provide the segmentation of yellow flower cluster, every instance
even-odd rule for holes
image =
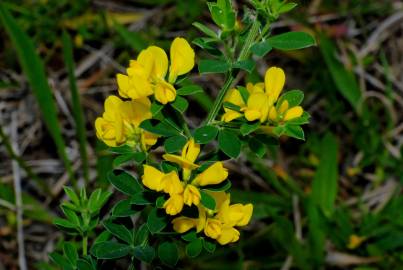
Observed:
[[[124,144],[128,144],[132,146],[139,146],[140,150],[145,151],[157,142],[157,136],[143,130],[139,126],[141,122],[152,117],[150,110],[151,103],[148,97],[153,94],[156,100],[163,104],[174,101],[176,97],[176,91],[173,85],[178,77],[190,71],[194,66],[194,61],[195,55],[193,50],[185,39],[181,38],[175,38],[171,45],[170,52],[170,57],[171,61],[169,69],[168,83],[165,79],[168,69],[168,57],[164,50],[155,46],[151,46],[140,52],[136,60],[130,61],[130,65],[127,69],[127,75],[118,74],[117,79],[119,94],[122,98],[131,99],[125,102],[116,96],[109,96],[105,102],[105,111],[102,117],[97,118],[95,124],[97,137],[109,146],[114,147]]]
[[[95,122],[96,134],[99,139],[109,146],[114,147],[118,146],[124,143],[128,143],[134,146],[140,143],[141,150],[145,151],[150,146],[154,145],[157,140],[157,136],[143,130],[139,127],[140,123],[145,120],[151,118],[151,114],[150,109],[151,103],[148,98],[126,101],[121,100],[119,97],[111,95],[105,101],[105,111],[102,117],[98,117]]]
[[[202,205],[198,205],[199,217],[197,218],[191,218],[184,216],[177,217],[172,221],[173,227],[176,232],[183,233],[195,227],[197,232],[203,231],[206,236],[216,240],[219,244],[224,245],[238,241],[240,233],[235,227],[239,227],[246,226],[249,222],[251,218],[253,210],[253,205],[251,204],[244,205],[240,204],[236,204],[230,205],[230,195],[224,192],[208,192],[216,200],[216,210],[205,209]]]
[[[268,121],[274,123],[285,122],[302,116],[303,110],[301,106],[295,106],[290,108],[289,104],[287,100],[282,101],[281,104],[276,104],[285,83],[285,73],[281,68],[275,67],[271,67],[266,71],[264,84],[263,82],[255,84],[248,83],[246,88],[248,92],[249,96],[246,103],[238,89],[231,89],[223,101],[228,102],[240,107],[240,111],[236,111],[228,108],[224,108],[225,112],[222,117],[222,121],[229,122],[234,120],[243,116],[249,121],[254,121],[258,120],[263,123]]]
[[[181,180],[176,170],[165,173],[149,165],[144,165],[144,173],[142,177],[142,181],[143,185],[152,190],[159,192],[163,192],[169,195],[163,206],[168,215],[178,215],[183,209],[185,205],[189,206],[196,205],[199,211],[199,219],[194,219],[182,216],[176,218],[172,221],[174,230],[180,233],[185,232],[196,226],[198,232],[204,230],[205,235],[216,240],[222,245],[234,242],[239,239],[239,232],[233,227],[247,225],[252,214],[253,208],[251,204],[245,205],[237,204],[233,205],[229,205],[229,196],[223,192],[212,192],[204,191],[214,198],[216,205],[216,210],[206,209],[201,203],[201,198],[200,187],[219,184],[226,180],[228,176],[228,171],[219,160],[213,163],[201,172],[195,171],[201,166],[195,163],[200,151],[200,145],[196,144],[193,139],[190,139],[183,148],[181,155],[166,154],[162,157],[167,161],[178,164],[182,170]]]
[[[119,88],[119,93],[122,97],[136,99],[147,97],[153,94],[156,100],[163,104],[166,104],[175,100],[176,96],[176,90],[173,85],[178,77],[191,71],[195,63],[195,53],[186,40],[182,38],[175,38],[171,45],[170,52],[170,61],[168,81],[166,81],[166,77],[168,70],[168,57],[164,50],[156,46],[151,46],[140,52],[136,60],[132,60],[127,70],[127,75],[121,74],[117,74],[117,81]]]

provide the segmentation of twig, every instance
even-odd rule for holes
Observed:
[[[21,270],[26,270],[27,266],[25,254],[24,240],[23,221],[23,206],[21,190],[21,178],[19,165],[16,160],[12,160],[12,168],[14,180],[14,185],[16,208],[17,231],[18,253],[18,257],[19,265]],[[17,124],[17,116],[16,111],[12,113],[11,129],[12,147],[15,153],[18,155],[18,151]]]

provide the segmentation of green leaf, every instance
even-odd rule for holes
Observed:
[[[88,208],[89,209],[91,214],[93,214],[99,211],[104,205],[112,194],[112,193],[108,191],[104,191],[104,192],[100,189],[96,189],[90,196],[90,197],[87,204]]]
[[[76,248],[72,243],[66,242],[63,245],[63,250],[64,254],[67,258],[69,260],[70,264],[75,266],[77,263],[78,257],[78,253]]]
[[[126,200],[122,200],[115,204],[112,210],[112,216],[115,217],[127,217],[132,215],[136,213],[137,211],[132,209],[131,206],[131,200],[129,199],[124,199]]]
[[[193,258],[197,257],[201,252],[203,247],[202,239],[201,238],[197,238],[199,239],[194,240],[186,245],[186,253],[188,257]]]
[[[208,36],[209,36],[215,39],[218,39],[218,37],[215,31],[211,29],[205,25],[201,23],[197,22],[194,22],[192,25],[194,26],[202,32]]]
[[[177,90],[177,95],[183,95],[181,96],[191,95],[199,93],[204,93],[203,88],[197,85],[187,85],[182,87]]]
[[[10,14],[3,4],[0,4],[0,18],[4,26],[12,41],[24,73],[28,80],[38,103],[46,126],[56,146],[58,154],[63,161],[70,179],[75,183],[71,166],[65,150],[65,146],[59,124],[59,120],[57,116],[57,112],[51,89],[47,80],[43,63],[39,57],[31,40],[28,36],[18,25],[14,18]]]
[[[135,177],[128,173],[122,170],[114,170],[110,172],[109,172],[107,177],[109,182],[118,190],[123,193],[127,195],[133,195],[143,190],[142,186]]]
[[[210,253],[214,253],[215,249],[216,249],[216,245],[215,243],[210,241],[205,238],[203,241],[203,246],[206,251]]]
[[[68,220],[60,218],[55,218],[53,222],[56,226],[68,229],[76,229],[77,227],[77,225],[76,225],[72,222]]]
[[[202,205],[209,209],[214,210],[215,210],[216,204],[216,203],[213,197],[206,192],[202,190],[200,190],[201,200]]]
[[[352,71],[347,70],[345,66],[336,58],[336,54],[337,50],[335,46],[332,41],[323,35],[320,35],[320,46],[321,52],[328,68],[337,87],[342,96],[357,110],[361,99],[361,91],[356,79]]]
[[[80,201],[79,198],[72,188],[66,186],[65,185],[64,190],[66,194],[70,199],[73,203],[74,205],[78,206],[80,205]]]
[[[200,60],[198,65],[199,69],[199,71],[201,74],[212,73],[225,73],[230,70],[231,67],[229,63],[223,60]]]
[[[113,161],[113,167],[115,168],[123,165],[131,161],[134,161],[138,163],[142,163],[146,158],[146,154],[143,152],[136,152],[132,153],[129,153],[117,156]]]
[[[140,127],[145,130],[158,135],[169,137],[171,136],[180,135],[180,134],[177,129],[176,129],[167,123],[157,121],[149,120],[151,119],[143,121],[140,125]]]
[[[133,250],[133,256],[142,261],[149,263],[151,263],[155,256],[155,251],[153,247],[149,246],[135,246]]]
[[[206,144],[215,139],[219,131],[217,127],[213,126],[204,126],[199,128],[194,131],[194,139],[197,144]]]
[[[186,143],[187,142],[187,138],[181,135],[177,136],[169,137],[169,138],[165,140],[164,145],[165,151],[168,153],[173,153],[181,151],[183,147]]]
[[[149,231],[147,225],[148,224],[142,224],[138,229],[136,232],[135,237],[134,244],[137,245],[143,245],[148,241]]]
[[[304,132],[302,128],[300,126],[294,125],[290,125],[286,124],[285,126],[285,130],[284,134],[290,137],[297,138],[295,139],[305,140]]]
[[[254,44],[251,48],[251,52],[255,54],[255,55],[259,57],[263,57],[272,50],[272,46],[270,44],[268,40],[267,40]]]
[[[223,106],[226,108],[239,112],[241,111],[241,107],[230,102],[225,102],[224,101]]]
[[[151,106],[150,110],[153,116],[156,116],[164,107],[164,105],[156,101],[154,101],[151,105]]]
[[[164,242],[159,245],[158,250],[158,255],[162,263],[172,267],[176,265],[178,261],[179,258],[178,249],[175,243],[169,242]]]
[[[125,242],[130,245],[131,244],[133,244],[134,240],[134,236],[131,231],[128,230],[124,225],[116,224],[115,224],[110,221],[107,221],[103,223],[103,224],[107,231],[108,231],[116,237],[121,240]]]
[[[270,37],[267,41],[268,41],[269,45],[276,49],[288,51],[286,50],[294,50],[306,48],[311,46],[316,45],[316,43],[314,39],[310,34],[303,32],[288,32],[282,34]]]
[[[249,98],[249,94],[248,90],[244,87],[242,86],[238,86],[237,89],[239,92],[245,104],[247,104],[247,102]]]
[[[49,254],[50,259],[56,264],[65,270],[73,270],[74,268],[68,260],[58,253],[57,252],[53,252]]]
[[[320,162],[314,177],[312,185],[312,197],[314,201],[323,211],[326,216],[329,217],[331,216],[334,210],[334,205],[337,193],[338,185],[338,167],[337,160],[338,144],[335,137],[331,133],[327,133],[323,139],[321,143],[321,153]]]
[[[296,3],[291,2],[287,3],[283,3],[279,9],[276,11],[280,14],[286,13],[290,11],[295,8],[295,7],[299,5]]]
[[[115,259],[123,257],[129,254],[132,249],[129,245],[112,241],[103,241],[105,242],[98,243],[92,246],[91,252],[96,258],[101,259]]]
[[[228,180],[226,180],[216,185],[211,185],[203,186],[203,190],[207,190],[216,192],[220,191],[224,191],[228,190],[231,186],[231,182]]]
[[[251,133],[256,130],[260,127],[260,122],[258,121],[254,123],[251,123],[247,122],[242,124],[240,128],[240,131],[243,136],[245,136]]]
[[[184,98],[180,96],[176,96],[176,98],[174,102],[169,104],[174,108],[174,109],[183,114],[187,109],[189,105],[188,101]]]
[[[77,85],[76,79],[74,73],[75,68],[73,54],[73,49],[71,39],[67,32],[63,32],[62,40],[63,46],[63,50],[64,60],[68,74],[69,83],[72,102],[72,112],[74,117],[76,128],[76,135],[78,139],[79,143],[80,158],[82,162],[84,177],[87,182],[89,179],[89,167],[87,151],[87,145],[85,123],[83,110],[81,105],[80,96]]]
[[[184,241],[191,242],[197,239],[197,233],[193,230],[190,231],[182,235],[181,237]]]
[[[300,90],[291,90],[284,93],[284,94],[280,96],[279,100],[277,102],[277,108],[279,108],[284,100],[287,100],[289,104],[289,108],[297,106],[302,102],[304,97],[304,93]]]
[[[240,155],[241,149],[241,142],[236,134],[230,131],[226,130],[221,130],[219,133],[218,138],[218,142],[220,150],[221,150],[227,155],[232,158],[236,158]]]
[[[167,225],[168,221],[165,214],[161,211],[155,208],[153,208],[150,212],[147,219],[147,226],[150,232],[154,234],[155,233],[157,233],[163,230]]]
[[[261,158],[265,155],[266,151],[266,149],[265,144],[260,141],[254,137],[252,137],[248,142],[249,147],[251,151],[259,157]]]
[[[130,200],[131,204],[140,205],[148,205],[153,204],[155,200],[154,196],[155,194],[154,192],[146,191],[142,191],[144,192],[139,192],[133,195]]]
[[[77,262],[77,270],[97,270],[95,269],[94,269],[92,265],[90,263],[83,259],[79,259]]]
[[[248,60],[239,61],[234,63],[233,68],[238,68],[247,71],[249,73],[251,73],[255,67],[255,61],[254,61],[250,59],[246,59]]]
[[[147,47],[147,43],[138,33],[130,31],[124,26],[114,21],[113,25],[116,31],[126,42],[131,48],[137,52],[139,52]]]

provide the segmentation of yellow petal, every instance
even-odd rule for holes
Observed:
[[[198,211],[199,215],[197,224],[196,229],[196,230],[198,233],[203,230],[203,229],[205,225],[207,216],[205,208],[201,205],[198,206]]]
[[[366,239],[366,237],[362,237],[354,234],[352,235],[350,235],[349,240],[348,246],[346,246],[350,249],[355,249],[361,245]]]
[[[168,215],[176,215],[182,211],[184,204],[183,200],[183,196],[180,194],[173,194],[175,195],[171,195],[169,199],[165,202],[163,206],[165,209],[165,210]]]
[[[224,203],[228,201],[228,205],[229,204],[230,198],[230,194],[228,194],[223,191],[215,192],[206,190],[207,193],[214,198],[216,205],[216,211],[217,209],[220,213],[220,209],[223,207]]]
[[[137,60],[146,70],[148,74],[150,74],[151,77],[155,77],[163,79],[166,75],[168,67],[168,59],[166,54],[164,50],[156,46],[151,46],[141,52],[138,57]]]
[[[254,121],[259,119],[263,123],[267,118],[269,110],[269,104],[267,95],[263,93],[255,93],[251,95],[250,96],[247,103],[247,107],[244,109],[245,113],[245,118],[249,121]]]
[[[228,176],[228,171],[225,167],[224,169],[222,162],[216,162],[198,175],[196,177],[193,182],[196,185],[200,186],[213,185],[218,184],[224,181]]]
[[[185,187],[183,195],[184,203],[189,206],[190,206],[193,204],[197,206],[200,202],[201,196],[199,189],[193,185],[189,184]]]
[[[267,95],[268,95],[270,100],[270,104],[273,104],[278,98],[284,86],[285,82],[285,75],[284,71],[280,68],[276,67],[271,67],[266,71],[265,78],[265,88]]]
[[[195,169],[199,167],[199,165],[195,164],[180,156],[171,154],[164,154],[163,157],[163,159],[177,164],[181,166],[182,168]]]
[[[184,216],[180,216],[172,220],[173,227],[174,231],[178,232],[179,233],[184,233],[197,226],[197,219],[189,218]]]
[[[279,111],[280,115],[281,114],[288,110],[289,106],[289,102],[286,100],[284,100],[281,104],[278,111]]]
[[[175,194],[179,194],[183,192],[183,186],[178,176],[176,171],[171,171],[171,172],[165,175],[162,180],[163,188],[164,192],[169,194],[171,195]]]
[[[155,86],[154,93],[156,100],[163,104],[166,104],[175,100],[176,96],[176,89],[170,84],[164,81],[160,81],[162,82],[158,82]]]
[[[117,80],[118,88],[119,95],[124,98],[128,98],[127,92],[128,94],[130,87],[129,81],[129,77],[127,75],[121,74],[117,74],[116,76]]]
[[[152,115],[150,110],[151,104],[150,100],[146,97],[143,97],[145,98],[142,98],[130,101],[125,101],[122,106],[122,111],[121,109],[123,119],[127,122],[136,127],[138,127],[142,121],[149,119],[153,116]]]
[[[171,45],[170,52],[170,57],[171,63],[170,67],[169,82],[173,84],[176,80],[177,76],[182,75],[191,71],[194,66],[195,62],[195,54],[193,50],[187,41],[183,38],[175,38]]]
[[[220,221],[216,219],[210,218],[208,218],[205,225],[204,230],[205,235],[213,239],[217,239],[220,235],[222,230],[222,225]]]
[[[116,147],[117,143],[115,139],[115,131],[112,124],[104,119],[105,118],[98,117],[95,122],[96,134],[97,138],[101,140],[107,145],[111,147]]]
[[[286,111],[286,112],[283,119],[284,121],[288,121],[292,119],[298,118],[298,117],[302,116],[303,112],[303,110],[301,106],[295,106]]]
[[[137,74],[135,74],[132,76],[128,76],[121,74],[117,74],[117,79],[119,95],[125,98],[137,99],[149,96],[149,95],[153,94],[152,86],[151,85],[149,81],[145,78]]]
[[[144,165],[143,167],[144,169],[144,173],[142,177],[142,181],[143,185],[152,190],[157,191],[161,191],[163,188],[163,184],[162,179],[164,178],[165,174],[153,167],[148,165]]]
[[[234,205],[229,205],[228,209],[226,209],[222,216],[223,220],[223,223],[230,226],[246,226],[249,222],[251,218],[253,211],[253,205],[251,204],[244,205],[240,204],[232,204]]]
[[[223,109],[227,111],[222,115],[222,116],[221,120],[228,123],[229,122],[233,121],[235,119],[242,117],[242,114],[236,111],[225,108]]]
[[[270,111],[269,109],[269,114],[268,118],[273,121],[276,121],[277,119],[277,115],[278,117],[277,111],[275,107],[276,106],[271,106]]]
[[[232,227],[228,227],[226,228],[222,228],[222,231],[220,235],[216,240],[217,240],[219,244],[224,245],[238,241],[239,239],[240,234],[239,231]]]
[[[198,156],[200,152],[200,145],[195,143],[194,139],[192,137],[185,145],[182,150],[182,157],[192,163],[194,163]]]
[[[246,106],[245,105],[244,101],[240,93],[236,88],[233,88],[229,90],[224,99],[224,102],[229,102],[240,107]]]
[[[141,144],[144,152],[145,151],[147,150],[149,146],[153,146],[157,142],[158,138],[158,136],[154,134],[143,130],[141,133]]]

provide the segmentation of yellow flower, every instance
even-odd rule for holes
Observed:
[[[144,173],[142,177],[142,181],[143,185],[152,190],[157,191],[162,191],[164,187],[163,182],[164,177],[165,179],[165,174],[153,167],[148,165],[143,165],[144,171]]]
[[[184,205],[183,196],[182,194],[172,194],[169,199],[164,203],[163,207],[164,207],[167,214],[172,215],[176,215],[182,211]]]
[[[193,228],[197,226],[198,219],[189,218],[184,216],[180,216],[172,220],[173,227],[174,231],[178,232],[179,233],[184,233]]]
[[[176,163],[182,167],[183,169],[183,177],[186,182],[188,180],[190,176],[191,170],[195,169],[199,167],[200,166],[194,163],[198,156],[200,152],[200,145],[199,145],[195,143],[193,138],[191,138],[185,145],[182,150],[182,152],[181,156],[171,154],[167,154],[163,155],[163,158],[168,161]]]
[[[245,103],[240,93],[237,89],[234,88],[229,90],[224,99],[224,102],[228,102],[238,106],[241,108],[245,107]],[[224,107],[225,112],[222,116],[222,121],[227,122],[229,122],[240,117],[242,117],[242,113],[239,112],[234,110],[229,109]]]
[[[244,111],[245,117],[248,121],[253,121],[258,120],[262,122],[266,121],[269,111],[269,97],[265,94],[261,92],[258,92],[251,94],[248,99],[247,106],[241,110]]]
[[[214,164],[209,167],[204,171],[195,177],[195,178],[192,183],[196,184],[194,185],[202,186],[219,184],[225,180],[228,176],[228,171],[225,167],[224,169],[222,162],[215,162]]]
[[[201,195],[199,190],[196,186],[189,184],[185,187],[183,195],[184,199],[184,203],[189,206],[193,205],[191,204],[197,205],[200,203]]]
[[[366,239],[366,237],[364,237],[353,234],[354,235],[350,235],[349,242],[347,247],[350,249],[355,249],[359,247]]]
[[[302,116],[303,112],[303,108],[300,106],[296,106],[287,110],[284,115],[283,119],[284,121],[288,121]]]
[[[170,52],[170,57],[171,61],[169,69],[168,83],[165,78],[168,71],[168,57],[164,50],[156,46],[151,46],[140,52],[136,60],[132,60],[127,70],[127,75],[121,74],[117,74],[117,81],[119,89],[119,94],[123,97],[134,99],[145,97],[153,94],[156,100],[163,104],[174,101],[176,97],[176,91],[173,85],[178,76],[182,75],[191,71],[195,63],[195,53],[186,40],[182,38],[175,38],[171,45]]]
[[[145,120],[151,118],[151,111],[150,113],[151,101],[147,98],[141,98],[136,100],[124,101],[117,97],[112,95],[105,100],[105,111],[102,117],[97,117],[95,124],[97,137],[103,141],[109,146],[114,147],[126,143],[133,145],[140,144],[143,151],[147,150],[147,147],[155,144],[158,137],[139,128],[140,123]]]
[[[208,192],[214,199],[216,203],[216,210],[205,209],[202,205],[198,206],[199,217],[198,219],[182,216],[177,218],[172,221],[173,227],[176,232],[183,233],[195,227],[197,232],[203,231],[206,236],[217,240],[217,242],[223,245],[238,241],[240,234],[238,230],[233,227],[247,226],[251,218],[253,210],[252,204],[243,205],[239,204],[230,205],[230,196],[224,192]]]
[[[171,171],[171,172],[167,174],[163,177],[162,182],[164,192],[169,194],[171,195],[176,194],[180,194],[184,191],[182,183],[179,178],[176,172],[175,171]]]
[[[223,227],[221,233],[217,238],[216,240],[217,240],[219,244],[224,245],[231,243],[237,242],[239,239],[240,235],[239,231],[232,227]]]
[[[205,225],[204,230],[205,235],[213,239],[216,239],[221,235],[222,231],[222,225],[221,221],[218,220],[213,218],[208,218]]]

